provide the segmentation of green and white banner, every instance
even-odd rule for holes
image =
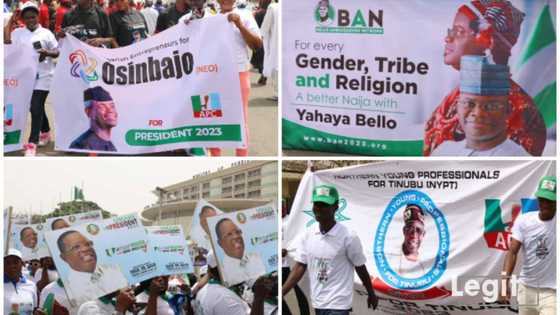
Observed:
[[[556,2],[540,0],[482,1],[451,0],[371,1],[316,0],[308,1],[286,0],[283,4],[283,112],[282,116],[283,148],[381,156],[411,156],[430,155],[439,145],[454,142],[463,147],[466,132],[457,109],[459,94],[461,56],[484,55],[493,63],[509,65],[511,89],[507,98],[506,124],[508,141],[503,143],[512,146],[521,146],[530,156],[555,155],[556,147],[556,54],[555,22]],[[498,127],[488,118],[476,126],[490,136]]]
[[[523,215],[540,209],[535,195],[541,177],[556,174],[555,162],[549,161],[391,161],[311,172],[307,172],[300,183],[286,225],[283,246],[291,255],[298,250],[302,237],[319,229],[313,209],[312,194],[314,186],[327,185],[337,188],[339,198],[338,208],[335,214],[337,224],[342,224],[358,236],[367,259],[366,266],[371,276],[372,285],[381,298],[376,313],[366,309],[366,291],[356,274],[353,308],[355,314],[393,314],[397,315],[420,314],[513,314],[517,307],[515,286],[512,290],[512,307],[495,304],[499,292],[502,266],[509,247],[513,224]],[[316,258],[326,262],[321,277],[327,283],[335,278],[327,251],[323,257]],[[554,254],[547,249],[542,256],[556,264]],[[542,244],[554,249],[556,240],[548,238]],[[518,259],[517,268],[523,263]],[[308,275],[319,278],[319,274]],[[516,267],[515,276],[519,275]],[[556,277],[552,274],[545,277]]]
[[[64,151],[93,152],[116,154],[134,154],[165,151],[193,147],[239,147],[245,141],[244,124],[238,73],[234,59],[233,42],[234,34],[224,15],[192,22],[188,25],[180,24],[134,45],[116,49],[94,48],[70,36],[62,40],[59,59],[52,88],[52,98],[55,105],[56,131],[56,149]]]
[[[3,108],[4,114],[4,152],[9,152],[22,149],[23,143],[22,139],[24,135],[36,75],[38,62],[36,55],[32,48],[25,45],[15,44],[4,45],[4,104]]]

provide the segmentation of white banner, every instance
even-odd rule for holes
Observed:
[[[509,242],[511,227],[519,214],[538,210],[538,204],[534,196],[540,177],[555,174],[555,163],[550,161],[495,161],[463,162],[441,161],[428,162],[408,161],[395,161],[319,171],[305,174],[299,186],[287,224],[285,248],[292,252],[297,246],[299,237],[308,229],[318,227],[313,214],[311,200],[313,187],[323,184],[336,186],[340,197],[335,220],[356,232],[362,243],[373,285],[381,300],[376,314],[510,314],[511,309],[485,301],[493,298],[480,290],[472,297],[465,293],[466,280],[482,281],[499,279]],[[407,242],[404,222],[420,215],[423,220],[423,236],[417,239],[418,257],[414,263],[404,257],[403,248]],[[365,297],[355,293],[353,306],[355,314],[367,314]],[[360,280],[355,276],[356,293],[366,293]],[[464,296],[456,295],[460,290]]]
[[[492,33],[469,29],[469,24],[457,26],[453,19],[464,4],[474,8],[469,0],[415,0],[401,1],[341,0],[282,1],[283,31],[282,45],[283,81],[283,148],[288,149],[301,149],[366,155],[407,156],[429,155],[442,143],[463,141],[467,132],[460,124],[456,111],[460,79],[460,57],[471,54],[486,55],[497,62],[499,49],[490,51],[489,47],[469,49],[485,40],[497,47],[500,42],[499,36],[506,37],[510,46],[505,64],[509,66],[511,88],[508,101],[513,110],[502,116],[501,124],[507,124],[507,136],[530,154],[555,156],[556,147],[555,128],[556,114],[555,19],[556,1],[534,0],[510,0],[516,9],[511,9],[506,2],[490,5],[491,1],[478,1],[478,9],[463,9],[471,13],[471,22],[479,21],[482,26],[489,24],[474,18],[485,11],[487,20],[494,12],[498,12],[496,20],[502,21],[505,35],[496,31]],[[458,43],[454,40],[458,27],[475,35]],[[499,130],[497,124],[489,123],[486,128],[492,132]],[[464,155],[457,147],[455,155]],[[509,150],[504,155],[518,155]]]
[[[52,98],[55,105],[56,131],[56,150],[124,154],[131,154],[166,151],[191,147],[239,147],[244,141],[244,123],[237,67],[234,60],[233,41],[234,34],[224,15],[192,22],[187,26],[181,23],[165,31],[138,43],[118,49],[94,48],[70,36],[62,40],[59,59],[52,88]]]
[[[31,99],[36,77],[38,64],[37,55],[30,46],[17,44],[5,44],[4,47],[4,144],[4,152],[9,152],[22,149],[23,143],[23,138],[30,106]]]
[[[96,210],[64,216],[54,217],[46,219],[46,228],[50,231],[80,224],[97,221],[103,219],[102,212],[101,210]]]

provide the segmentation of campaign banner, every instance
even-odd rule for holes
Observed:
[[[190,238],[194,243],[195,250],[201,253],[200,259],[196,258],[195,265],[200,266],[206,265],[206,263],[202,261],[208,252],[208,251],[212,249],[210,239],[208,235],[209,231],[208,224],[205,225],[201,224],[203,218],[207,218],[222,214],[224,212],[204,199],[200,199],[196,204],[192,219],[190,234]]]
[[[208,225],[210,229],[212,244],[222,279],[226,286],[232,286],[247,281],[252,282],[260,276],[277,270],[278,260],[278,238],[277,211],[273,202],[263,206],[224,214],[208,218]]]
[[[315,0],[310,1],[287,0],[282,2],[283,20],[283,99],[282,144],[284,149],[298,149],[366,155],[395,156],[414,156],[438,154],[439,145],[454,146],[440,155],[464,156],[479,132],[485,135],[503,134],[508,141],[492,143],[498,152],[488,152],[488,147],[476,148],[479,154],[509,156],[528,154],[555,156],[556,148],[556,39],[555,23],[556,1],[536,0],[485,1],[450,0],[374,1]],[[500,109],[483,105],[495,115],[479,121],[479,125],[464,120],[469,111],[460,109],[471,103],[486,103],[484,96],[499,95]],[[482,67],[482,60],[461,69],[461,56],[486,56],[489,63],[508,66],[497,74]],[[476,95],[473,102],[467,102],[473,96],[460,92],[460,86]],[[507,87],[508,91],[501,91],[496,87]]]
[[[39,224],[12,224],[12,240],[15,248],[22,252],[24,262],[25,261],[35,259],[39,259],[43,257],[51,256],[44,238],[44,233],[46,229],[45,224],[41,223]]]
[[[338,209],[335,214],[336,222],[345,226],[359,237],[367,260],[366,266],[370,274],[373,286],[380,299],[376,314],[512,314],[516,306],[496,305],[501,272],[508,249],[512,226],[517,218],[524,213],[538,210],[538,203],[534,195],[542,176],[556,174],[555,163],[551,161],[392,161],[306,173],[299,186],[286,226],[286,247],[291,254],[295,251],[305,232],[319,227],[312,210],[312,188],[326,184],[335,187],[339,195]],[[355,275],[354,313],[367,314],[366,292],[359,278]],[[512,305],[517,303],[513,293]],[[522,263],[518,259],[517,268]]]
[[[52,97],[55,108],[56,137],[55,148],[62,151],[93,152],[113,154],[134,154],[165,151],[195,147],[238,147],[245,142],[244,121],[237,66],[234,59],[233,42],[234,34],[225,16],[218,16],[196,21],[187,25],[181,23],[157,35],[130,46],[114,49],[108,49],[92,47],[69,35],[61,43],[60,54],[52,87]]]
[[[193,263],[185,237],[181,225],[170,225],[166,226],[150,226],[145,228],[148,235],[150,248],[158,265],[159,275],[168,275],[192,273],[194,271],[193,267]]]
[[[70,301],[74,305],[100,297],[129,285],[135,284],[158,275],[157,262],[153,251],[150,247],[148,236],[138,214],[131,214],[114,217],[100,221],[92,222],[57,230],[45,232],[45,238]]]
[[[3,107],[4,115],[4,152],[9,152],[21,150],[23,146],[23,136],[25,131],[35,80],[37,74],[38,58],[32,47],[27,45],[13,43],[4,45],[4,103]]]
[[[77,225],[85,223],[94,222],[99,220],[103,220],[102,211],[100,210],[94,210],[70,215],[48,218],[45,224],[48,230],[50,231]]]

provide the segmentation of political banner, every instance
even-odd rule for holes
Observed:
[[[278,238],[277,211],[273,202],[263,206],[224,214],[208,218],[208,225],[210,229],[212,244],[222,279],[226,286],[232,286],[247,281],[251,283],[260,276],[277,270],[278,260]]]
[[[200,199],[196,204],[192,219],[190,234],[190,239],[193,241],[196,248],[204,257],[211,248],[211,241],[210,243],[208,224],[201,223],[203,218],[207,218],[218,215],[223,214],[223,211],[218,208],[210,203],[203,199]],[[206,265],[206,263],[202,264],[202,262],[199,263],[195,262],[195,265],[199,266]]]
[[[153,252],[149,245],[148,236],[138,214],[130,214],[47,232],[45,234],[45,238],[70,301],[74,305],[100,297],[129,285],[135,284],[158,275],[157,261]]]
[[[193,263],[181,225],[170,225],[166,226],[150,226],[145,228],[149,239],[149,245],[153,252],[154,258],[158,265],[158,271],[159,275],[168,275],[192,273],[194,271],[193,267]]]
[[[4,115],[4,152],[9,152],[21,150],[23,146],[23,138],[30,106],[31,99],[37,73],[38,60],[38,56],[34,51],[31,46],[13,43],[13,44],[4,45],[4,103],[3,107]]]
[[[42,223],[38,224],[12,224],[12,240],[15,248],[22,252],[24,262],[33,259],[39,259],[43,257],[51,256],[44,238],[44,233],[46,228],[45,224]]]
[[[81,224],[103,220],[102,211],[100,210],[94,210],[70,215],[48,218],[45,223],[47,230],[51,231]]]
[[[187,24],[181,23],[157,35],[130,46],[114,49],[94,48],[69,35],[61,43],[60,54],[52,88],[52,97],[55,108],[56,138],[55,149],[64,151],[93,152],[113,154],[134,154],[165,151],[195,147],[238,147],[245,142],[244,122],[237,66],[234,59],[233,42],[234,34],[225,16],[217,16]]]
[[[7,207],[9,208],[4,208],[3,217],[3,248],[3,252],[5,256],[7,252],[10,247],[10,240],[12,233],[12,225],[11,220],[13,209],[12,207]]]
[[[297,149],[365,155],[392,156],[449,155],[555,156],[556,148],[556,39],[555,23],[556,1],[536,0],[485,1],[451,0],[373,1],[316,0],[310,1],[283,0],[283,99],[282,144],[284,149]],[[482,104],[486,117],[471,111],[476,104]],[[485,145],[476,142],[480,137]],[[475,121],[468,115],[477,115]]]
[[[509,247],[512,226],[520,216],[532,211],[538,211],[538,203],[534,195],[542,176],[556,174],[555,163],[551,161],[391,161],[306,173],[299,186],[286,227],[286,248],[292,253],[297,250],[303,234],[319,228],[313,212],[312,195],[313,188],[322,185],[327,195],[333,186],[339,193],[338,209],[335,214],[337,224],[342,224],[358,236],[367,259],[366,266],[371,276],[371,283],[381,299],[376,314],[511,314],[516,308],[516,292],[513,288],[513,306],[497,305],[502,266]],[[367,314],[366,292],[359,278],[354,275],[355,290],[353,308],[356,314]],[[326,281],[334,270],[329,270],[328,257],[321,278]],[[544,243],[556,240],[544,239]],[[310,277],[319,277],[310,273]]]

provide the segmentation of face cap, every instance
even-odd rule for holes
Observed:
[[[329,205],[334,205],[339,199],[338,191],[337,190],[334,186],[326,185],[321,185],[319,186],[318,186],[313,189],[312,202],[321,202],[325,203]]]
[[[556,178],[553,176],[546,176],[542,178],[541,177],[538,188],[535,194],[536,197],[545,199],[553,201],[556,201]]]

